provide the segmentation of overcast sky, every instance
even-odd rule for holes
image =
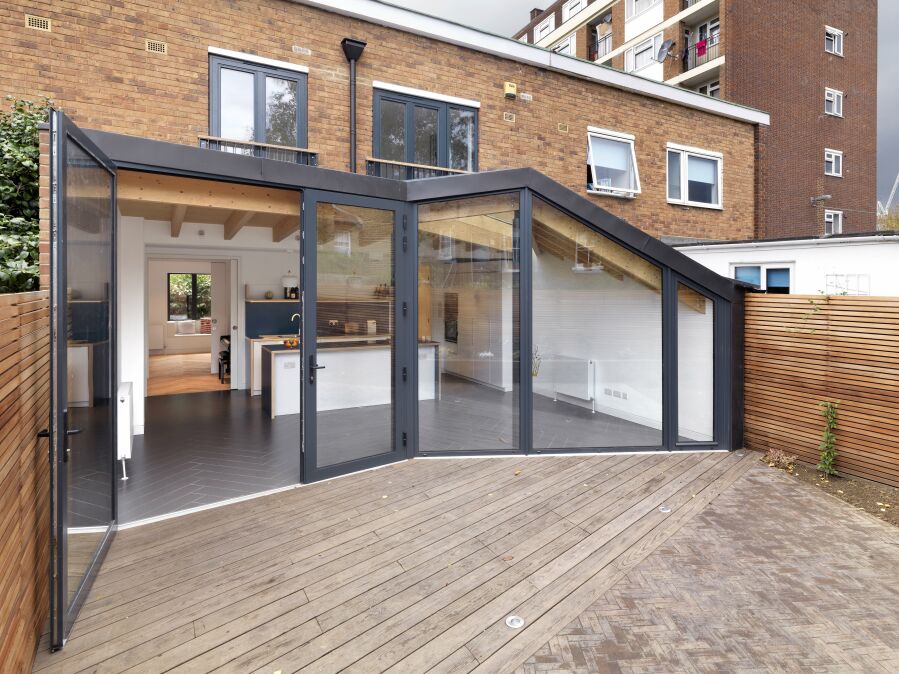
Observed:
[[[878,198],[885,202],[899,168],[899,0],[879,0],[878,109]],[[527,22],[530,9],[536,6],[547,7],[551,0],[387,0],[396,4],[447,18],[477,28],[504,35],[510,34]]]

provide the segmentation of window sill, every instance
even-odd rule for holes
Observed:
[[[666,201],[669,205],[693,208],[700,208],[723,211],[724,210],[723,205],[707,204],[696,202],[675,201],[670,199]]]
[[[622,199],[636,199],[637,193],[626,192],[622,191],[595,189],[587,188],[587,194],[597,196],[604,196]]]
[[[839,118],[843,118],[843,115],[841,114],[830,113],[825,111],[825,115],[831,117]]]
[[[831,177],[838,178],[842,178],[843,176],[842,174],[824,173],[825,177]]]

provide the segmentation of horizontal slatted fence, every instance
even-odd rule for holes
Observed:
[[[38,440],[36,433],[47,425],[49,412],[49,320],[47,292],[0,295],[0,664],[2,672],[30,672],[37,643],[47,617],[50,516],[49,511],[49,469],[47,440]]]
[[[891,297],[766,295],[750,294],[746,298],[745,343],[745,437],[747,447],[761,451],[778,447],[808,463],[817,464],[820,452],[819,447],[824,422],[819,403],[826,400],[839,401],[837,437],[837,469],[844,473],[899,487],[899,298]]]

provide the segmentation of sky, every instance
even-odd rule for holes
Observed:
[[[879,0],[878,79],[878,199],[885,202],[899,169],[899,0]],[[529,11],[533,7],[547,7],[551,0],[387,0],[395,4],[442,17],[483,30],[504,35],[509,35],[528,22]],[[899,192],[893,206],[899,205]]]

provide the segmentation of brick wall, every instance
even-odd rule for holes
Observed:
[[[722,32],[727,40],[725,97],[732,101],[764,109],[771,114],[771,127],[765,132],[767,165],[759,189],[768,206],[759,215],[759,236],[767,238],[824,234],[824,206],[811,206],[810,197],[829,193],[833,197],[825,207],[844,211],[844,232],[872,231],[876,226],[876,50],[877,0],[822,0],[785,3],[778,0],[727,0],[722,15]],[[843,58],[824,52],[824,24],[846,31]],[[844,151],[843,178],[824,177],[824,147]],[[827,86],[844,92],[843,119],[824,114],[824,90]]]
[[[643,193],[633,200],[592,196],[599,205],[655,235],[676,235],[723,239],[752,237],[754,228],[754,126],[387,28],[281,0],[172,3],[161,0],[106,2],[91,0],[15,0],[0,7],[0,32],[4,61],[15,66],[0,69],[0,92],[33,98],[47,94],[81,126],[193,145],[208,131],[208,45],[243,51],[309,66],[309,147],[320,152],[320,165],[346,171],[348,160],[348,69],[339,42],[349,35],[369,42],[358,69],[358,153],[361,158],[371,155],[373,79],[479,100],[480,170],[532,166],[585,196],[586,126],[593,125],[634,134]],[[667,140],[724,152],[724,211],[670,206],[665,199],[665,144]],[[24,28],[25,11],[53,19],[52,34]],[[532,103],[504,100],[502,86],[507,79],[535,97]],[[169,55],[156,55],[143,51],[146,37],[168,42]],[[295,54],[292,46],[311,49],[311,55]],[[515,113],[515,122],[504,122],[503,112]]]

